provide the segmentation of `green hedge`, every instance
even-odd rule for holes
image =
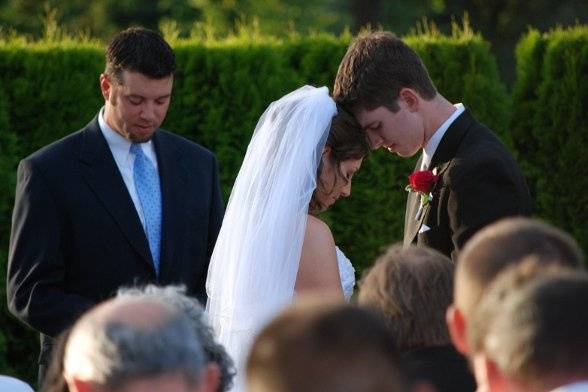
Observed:
[[[8,245],[10,233],[11,211],[14,198],[14,192],[16,179],[15,172],[17,162],[20,155],[18,148],[18,140],[15,134],[11,131],[9,101],[2,83],[0,89],[0,270],[2,274],[0,281],[0,289],[4,300],[0,301],[0,374],[10,374],[19,376],[33,381],[36,373],[36,351],[38,351],[38,335],[25,328],[8,314],[7,305],[4,294],[6,290],[6,283],[5,276]]]
[[[577,26],[567,29],[558,29],[542,34],[534,30],[530,31],[522,38],[517,47],[517,81],[513,95],[514,112],[512,125],[513,137],[536,203],[538,215],[569,232],[581,243],[583,249],[588,250],[588,195],[587,156],[588,133],[588,26]]]
[[[258,118],[270,102],[304,84],[332,86],[337,67],[349,43],[349,37],[316,36],[300,37],[284,41],[266,40],[251,42],[240,40],[207,43],[197,42],[175,42],[178,67],[171,106],[164,127],[198,142],[215,152],[219,158],[223,191],[226,200]],[[2,221],[1,234],[9,233],[8,218],[14,190],[15,162],[38,148],[82,127],[94,116],[102,103],[97,78],[103,67],[103,49],[93,43],[70,44],[0,45],[0,85],[4,90],[0,107],[1,141],[3,145],[17,134],[16,148],[0,170],[4,178],[0,209]],[[383,151],[372,154],[354,179],[352,198],[341,201],[323,216],[330,224],[337,242],[359,271],[368,266],[388,243],[401,240],[406,196],[404,189],[407,175],[412,171],[416,159],[406,160]],[[450,100],[463,102],[476,116],[508,141],[509,98],[498,76],[495,60],[490,53],[488,44],[479,36],[465,34],[459,37],[430,36],[406,37],[407,41],[423,57],[439,90]],[[11,328],[0,344],[0,373],[14,374],[32,380],[34,376],[36,341],[30,342],[30,334],[10,319]],[[3,239],[0,262],[5,263],[7,241]],[[29,354],[9,349],[14,346],[27,347]],[[3,356],[8,359],[9,365],[1,361]]]
[[[9,113],[8,102],[2,86],[0,86],[0,214],[0,266],[3,275],[0,279],[0,289],[3,294],[6,290],[5,271],[8,243],[10,232],[10,213],[14,195],[15,179],[14,170],[18,154],[17,147],[17,139],[14,134],[10,132]],[[34,358],[31,354],[36,345],[36,340],[26,339],[16,339],[14,337],[33,336],[12,320],[8,320],[6,301],[2,300],[0,304],[0,342],[0,374],[16,374],[19,369],[26,375],[34,373],[28,373],[28,369],[16,365],[10,358],[17,358],[34,363]]]

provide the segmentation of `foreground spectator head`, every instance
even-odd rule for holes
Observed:
[[[464,358],[456,352],[451,343],[445,320],[445,312],[452,301],[454,265],[450,259],[433,249],[412,246],[404,248],[400,244],[392,246],[379,258],[362,280],[358,297],[358,304],[369,307],[381,313],[402,355],[403,365],[413,384],[427,382],[435,386],[438,391],[471,391],[475,389],[475,383]]]
[[[371,312],[352,305],[343,305],[325,302],[301,301],[288,308],[266,327],[255,340],[247,364],[247,378],[248,390],[258,392],[310,392],[349,391],[359,392],[376,391],[404,391],[398,370],[394,343],[381,320]]]
[[[404,248],[400,245],[393,245],[379,258],[362,280],[357,303],[363,306],[367,306],[381,312],[396,341],[397,349],[402,352],[425,347],[449,344],[450,340],[445,321],[445,311],[452,301],[453,281],[453,264],[450,259],[433,249],[416,247]]]
[[[490,287],[472,314],[468,335],[468,340],[477,379],[482,384],[487,386],[490,392],[519,391],[547,392],[566,385],[588,380],[588,308],[585,303],[588,296],[588,275],[582,271],[577,271],[559,266],[546,266],[531,258],[504,271]]]
[[[89,311],[78,320],[71,331],[65,347],[63,366],[65,379],[71,392],[138,392],[159,390],[170,392],[189,392],[212,391],[216,389],[214,374],[206,367],[202,348],[191,322],[188,317],[174,308],[154,299],[138,297],[127,297],[110,300]]]
[[[205,319],[204,309],[200,304],[196,298],[190,297],[186,294],[186,289],[182,286],[171,286],[161,287],[151,284],[141,288],[123,288],[118,291],[118,297],[141,297],[157,299],[165,302],[183,312],[190,318],[194,325],[194,329],[204,351],[206,363],[218,368],[220,375],[218,391],[228,391],[231,387],[235,371],[232,359],[229,356],[223,346],[215,341],[213,331]]]
[[[465,354],[468,353],[467,338],[467,324],[471,314],[479,302],[484,291],[499,273],[511,265],[516,264],[528,257],[532,257],[539,263],[545,265],[558,264],[575,268],[582,268],[584,261],[583,253],[573,238],[561,230],[542,222],[527,218],[507,218],[487,226],[474,235],[464,248],[458,259],[455,276],[454,303],[448,310],[447,318],[452,340],[458,350]]]

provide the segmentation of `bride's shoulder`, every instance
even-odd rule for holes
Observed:
[[[338,267],[334,241],[329,227],[322,221],[315,217],[309,216],[307,222],[306,231],[302,249],[299,268],[296,283],[296,292],[311,291],[341,295],[341,284]]]
[[[311,243],[326,245],[334,244],[334,240],[331,231],[329,227],[325,222],[318,218],[308,214],[305,241],[310,239]]]

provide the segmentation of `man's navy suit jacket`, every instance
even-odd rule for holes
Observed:
[[[210,257],[222,222],[223,210],[216,159],[212,153],[200,146],[181,137],[159,129],[154,134],[153,140],[158,162],[162,195],[162,237],[159,279],[155,274],[147,240],[137,212],[107,143],[99,127],[97,117],[83,129],[39,150],[20,162],[10,243],[7,277],[8,308],[19,319],[41,333],[41,365],[47,362],[53,338],[72,325],[80,314],[97,303],[113,296],[119,287],[154,283],[162,285],[184,284],[190,294],[205,300],[205,283]]]

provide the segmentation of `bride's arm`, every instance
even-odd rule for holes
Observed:
[[[316,293],[321,295],[330,294],[343,298],[334,240],[331,232],[328,226],[322,220],[310,215],[308,217],[301,257],[295,288],[297,293]]]

